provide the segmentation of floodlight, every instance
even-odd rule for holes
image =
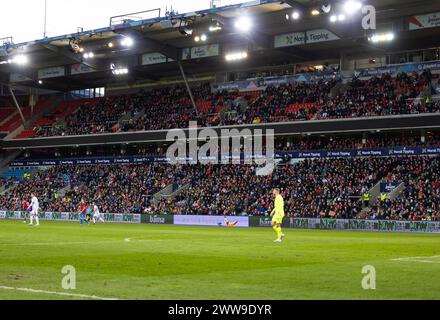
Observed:
[[[245,51],[241,52],[237,52],[229,53],[225,56],[226,61],[236,61],[246,59],[248,57],[248,53]]]
[[[83,57],[85,58],[83,59],[90,59],[94,57],[94,53],[92,52],[87,52],[89,53],[84,53]]]
[[[16,56],[15,56],[11,59],[8,60],[8,63],[13,63],[19,65],[24,65],[28,63],[28,57],[24,55],[18,55]]]
[[[389,42],[394,40],[395,38],[395,34],[391,32],[387,33],[381,34],[376,34],[369,38],[370,41],[374,43],[385,42]]]
[[[234,23],[236,29],[241,32],[249,32],[252,26],[252,22],[250,18],[246,16],[244,16],[239,18],[235,21],[235,25]]]
[[[344,11],[348,14],[353,14],[360,10],[362,7],[362,3],[358,1],[350,0],[343,5]]]
[[[125,37],[121,42],[121,45],[125,47],[132,47],[134,45],[134,41],[133,39],[129,37]]]

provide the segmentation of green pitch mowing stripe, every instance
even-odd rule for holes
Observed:
[[[286,238],[282,244],[273,243],[276,234],[269,228],[243,229],[212,227],[193,227],[166,225],[132,225],[114,224],[81,226],[77,223],[44,222],[37,228],[24,225],[19,221],[0,221],[0,299],[91,299],[97,297],[124,299],[353,299],[440,299],[440,277],[437,277],[440,236],[436,235],[294,230],[285,230]],[[375,266],[377,274],[376,290],[363,290],[361,284],[364,276],[361,272],[365,265]],[[63,290],[61,284],[64,275],[61,271],[67,264],[76,268],[76,290]],[[47,292],[73,294],[68,296],[53,294]],[[12,290],[19,287],[26,291]]]

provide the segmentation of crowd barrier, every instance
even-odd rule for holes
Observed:
[[[368,220],[330,219],[308,218],[291,218],[284,218],[283,224],[283,228],[319,230],[336,230],[359,231],[393,232],[406,233],[425,233],[440,234],[440,221],[402,221]],[[271,227],[271,218],[263,216],[226,216],[190,215],[157,215],[123,214],[105,213],[103,216],[105,221],[111,223],[146,224],[166,224],[171,225],[204,226],[235,227],[241,228],[254,227]],[[38,217],[44,221],[79,221],[79,213],[41,212]],[[24,213],[16,211],[0,211],[0,220],[19,220],[24,218]]]

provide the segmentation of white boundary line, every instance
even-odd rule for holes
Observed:
[[[16,291],[32,293],[39,293],[51,295],[66,296],[71,297],[82,298],[86,298],[96,300],[118,300],[120,299],[112,298],[108,298],[91,295],[79,294],[68,293],[62,292],[57,292],[41,290],[38,290],[26,288],[20,288],[4,286],[0,286],[0,290],[5,290]]]
[[[410,257],[402,258],[390,259],[393,261],[412,262],[433,263],[440,263],[440,259],[439,261],[426,260],[429,259],[435,259],[440,258],[440,255],[436,255],[438,256],[433,256],[415,257]]]
[[[123,243],[123,241],[111,240],[107,241],[99,241],[79,242],[62,242],[42,243],[0,243],[0,246],[64,246],[77,245],[98,244],[119,243]]]

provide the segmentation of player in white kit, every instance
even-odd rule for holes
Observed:
[[[33,192],[31,195],[31,203],[28,209],[29,210],[31,210],[30,215],[30,225],[33,225],[33,220],[35,217],[36,222],[36,226],[39,226],[39,219],[38,215],[39,207],[39,202],[35,194]]]
[[[104,219],[102,217],[98,207],[95,202],[94,204],[93,202],[93,218],[92,220],[94,225],[96,225],[97,220],[103,223],[105,223]]]

